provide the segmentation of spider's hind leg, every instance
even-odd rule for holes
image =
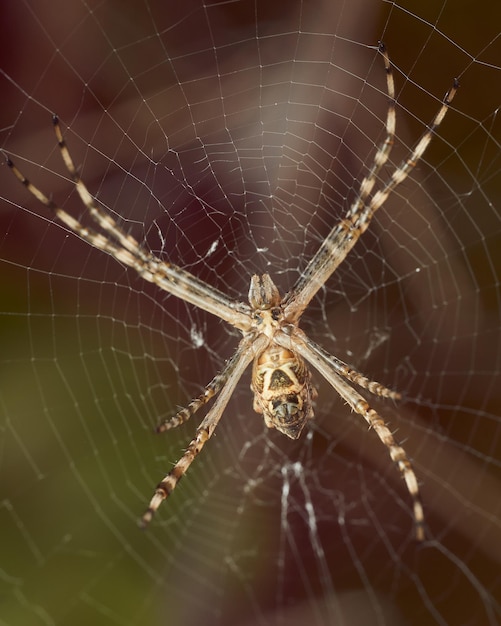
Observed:
[[[370,379],[360,372],[349,365],[345,362],[329,353],[319,345],[313,341],[303,332],[297,329],[296,334],[321,361],[330,368],[334,369],[337,373],[351,382],[377,396],[397,400],[401,399],[401,393],[388,388],[376,381]]]
[[[388,451],[391,458],[397,466],[413,502],[413,512],[415,527],[415,537],[419,542],[425,539],[424,522],[424,515],[417,478],[411,463],[403,447],[397,444],[390,430],[381,417],[353,387],[346,381],[344,377],[376,394],[385,397],[394,397],[380,392],[387,389],[377,383],[373,383],[357,372],[350,374],[341,371],[336,362],[331,359],[325,357],[325,351],[296,331],[296,335],[290,343],[280,342],[285,346],[289,345],[318,370],[337,392],[357,414],[361,415],[375,432]],[[365,384],[360,384],[362,378]]]
[[[187,406],[181,409],[174,415],[166,419],[157,426],[156,432],[161,433],[173,429],[189,420],[196,412],[218,394],[225,385],[228,379],[233,373],[238,363],[240,356],[240,350],[238,350],[227,362],[224,367],[208,384],[199,395],[191,400]]]
[[[251,336],[242,340],[236,352],[219,375],[214,378],[206,389],[220,377],[219,394],[215,402],[198,427],[195,436],[189,444],[185,452],[171,470],[158,485],[147,509],[139,521],[140,526],[144,528],[150,523],[155,513],[163,501],[169,497],[194,460],[201,451],[205,444],[209,440],[218,424],[223,412],[231,397],[235,388],[243,373],[254,357],[263,350],[268,342],[268,338],[264,336]],[[198,397],[205,398],[205,392]],[[198,406],[205,404],[202,399]],[[213,391],[208,397],[212,397]],[[197,399],[191,402],[197,403]]]
[[[200,408],[206,404],[216,395],[225,384],[229,374],[228,369],[230,365],[231,361],[229,361],[223,370],[214,377],[197,397],[193,398],[186,407],[182,408],[174,415],[166,419],[156,427],[156,432],[161,433],[174,428],[188,421]]]

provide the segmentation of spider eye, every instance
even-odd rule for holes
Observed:
[[[271,312],[271,316],[274,321],[278,321],[281,316],[282,311],[281,310],[279,307],[274,307]]]

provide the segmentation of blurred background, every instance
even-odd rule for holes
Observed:
[[[297,443],[267,430],[252,409],[249,371],[243,378],[211,441],[145,533],[136,524],[157,485],[191,440],[199,419],[159,437],[153,428],[200,391],[235,350],[239,334],[216,319],[163,293],[68,231],[16,181],[6,166],[0,167],[0,359],[2,595],[0,617],[5,625],[72,624],[305,624],[501,624],[500,421],[500,217],[501,195],[500,107],[501,9],[492,3],[355,0],[348,5],[325,0],[208,2],[30,2],[2,4],[1,147],[33,183],[86,225],[91,225],[58,152],[50,116],[57,112],[72,155],[88,187],[121,226],[154,253],[186,269],[238,300],[246,300],[251,274],[269,272],[285,295],[335,222],[345,214],[385,132],[388,95],[378,40],[386,42],[394,67],[397,96],[397,141],[382,179],[401,161],[432,119],[455,76],[462,85],[450,111],[420,165],[378,213],[370,228],[306,313],[301,326],[327,350],[403,395],[402,403],[372,401],[413,460],[425,507],[427,542],[414,542],[411,500],[383,445],[318,376],[314,425]]]

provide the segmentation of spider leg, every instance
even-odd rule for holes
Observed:
[[[82,202],[87,209],[93,221],[110,236],[105,236],[94,229],[85,226],[46,196],[43,192],[30,182],[7,156],[7,164],[17,178],[35,198],[50,210],[64,224],[91,245],[109,254],[125,265],[132,268],[144,279],[157,285],[165,291],[225,320],[237,328],[245,330],[249,328],[250,309],[247,304],[233,301],[217,289],[209,286],[184,269],[161,260],[143,248],[135,238],[124,232],[118,224],[93,198],[78,174],[62,134],[57,116],[53,116],[53,122],[58,144],[62,157]]]
[[[149,269],[149,273],[159,276],[159,280],[153,280],[164,290],[174,293],[174,285],[178,286],[179,282],[184,281],[190,284],[190,289],[202,297],[210,300],[217,296],[218,302],[217,306],[220,313],[224,307],[234,310],[240,308],[243,312],[248,314],[248,308],[246,304],[232,302],[221,292],[212,287],[209,295],[204,283],[188,272],[173,264],[163,261],[144,249],[134,237],[126,233],[112,217],[96,202],[78,173],[71,156],[61,130],[58,117],[54,114],[53,119],[54,128],[59,148],[64,162],[83,204],[88,210],[93,220],[105,231],[114,238],[126,249],[139,259]],[[230,315],[235,319],[236,313],[232,311]],[[186,299],[184,291],[179,297]],[[227,321],[231,321],[226,317],[218,315]],[[208,312],[215,313],[214,309]],[[233,324],[237,320],[233,319]]]
[[[385,202],[392,191],[405,180],[415,166],[419,162],[446,114],[459,86],[458,79],[454,79],[452,86],[446,94],[441,107],[430,125],[418,141],[410,156],[401,163],[383,187],[372,196],[370,202],[366,202],[368,194],[367,187],[371,191],[380,167],[375,163],[368,176],[362,183],[359,194],[347,214],[331,231],[296,282],[292,290],[284,299],[284,316],[293,323],[299,319],[311,300],[343,261],[368,227],[375,213]],[[391,129],[385,141],[377,152],[375,160],[381,159],[385,162],[389,154],[392,138]],[[391,66],[387,65],[387,76],[391,76]],[[388,146],[384,144],[389,140]]]
[[[354,411],[360,415],[366,420],[370,427],[374,429],[380,440],[387,448],[391,458],[396,464],[404,480],[413,501],[413,511],[415,526],[416,539],[421,542],[424,538],[424,514],[419,492],[418,482],[415,473],[404,449],[397,444],[391,432],[377,412],[371,408],[365,399],[340,376],[330,368],[328,363],[322,358],[307,344],[293,336],[290,340],[290,349],[297,352],[317,369]]]
[[[148,507],[139,522],[140,526],[144,528],[150,523],[153,516],[163,501],[171,494],[194,460],[213,433],[224,411],[237,384],[245,370],[255,356],[261,352],[269,344],[269,339],[262,335],[242,340],[238,349],[234,356],[230,361],[231,367],[227,374],[226,382],[221,388],[220,392],[214,404],[197,429],[195,438],[189,444],[184,454],[158,485]]]
[[[410,156],[402,162],[398,168],[393,173],[383,188],[376,192],[366,210],[362,212],[361,217],[363,221],[371,219],[372,215],[386,200],[392,191],[406,178],[422,157],[446,114],[453,99],[459,87],[459,81],[455,78],[452,86],[447,92],[444,98],[442,105],[431,124],[416,145]]]
[[[360,209],[365,203],[373,188],[381,169],[387,161],[394,143],[396,124],[395,101],[395,90],[392,66],[385,46],[381,41],[379,45],[379,50],[383,57],[385,66],[387,82],[388,104],[386,122],[386,136],[382,143],[378,146],[371,169],[361,182],[359,192],[346,217],[348,219],[357,214]]]
[[[227,362],[223,370],[216,375],[208,384],[204,389],[200,395],[192,399],[187,406],[183,408],[174,415],[166,419],[156,427],[156,432],[161,433],[174,428],[185,422],[191,417],[203,406],[210,401],[213,397],[217,395],[221,389],[226,383],[233,370],[237,364],[239,356],[238,350]]]
[[[91,228],[86,227],[50,199],[39,189],[27,179],[21,171],[15,165],[10,158],[7,158],[7,164],[16,177],[37,200],[45,206],[63,223],[76,233],[89,244],[111,255],[119,261],[141,273],[143,266],[139,267],[136,256],[128,250],[117,245],[98,232]]]
[[[324,362],[326,366],[332,368],[340,375],[362,388],[377,396],[398,400],[402,397],[399,392],[392,390],[377,382],[370,379],[340,359],[330,354],[320,346],[309,338],[302,330],[296,329],[294,334],[302,340],[316,355],[320,359]]]
[[[150,262],[151,256],[138,242],[135,238],[124,232],[115,220],[98,205],[82,180],[71,156],[61,130],[58,117],[54,114],[53,119],[54,129],[62,158],[83,204],[84,204],[93,220],[105,231],[115,239],[126,249],[146,264]]]

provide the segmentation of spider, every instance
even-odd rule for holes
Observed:
[[[117,261],[133,269],[145,280],[155,284],[161,289],[216,316],[242,332],[242,338],[236,351],[223,368],[187,406],[158,425],[157,432],[165,432],[185,422],[214,397],[214,403],[201,422],[183,455],[158,485],[147,509],[140,520],[140,526],[146,527],[161,504],[171,493],[214,432],[236,386],[247,367],[253,362],[251,388],[254,394],[253,409],[262,416],[267,427],[276,429],[291,439],[297,439],[305,426],[313,417],[313,402],[317,395],[307,363],[314,367],[357,414],[363,417],[386,447],[402,476],[412,500],[416,540],[424,540],[424,516],[416,475],[405,451],[395,440],[382,418],[353,386],[355,385],[379,397],[399,400],[399,393],[369,379],[312,341],[299,327],[299,320],[312,299],[346,257],[368,227],[374,214],[399,184],[403,182],[423,155],[445,115],[458,87],[456,78],[444,98],[441,108],[408,157],[393,172],[381,188],[372,194],[379,172],[388,160],[394,140],[396,123],[394,79],[390,59],[383,43],[378,47],[384,61],[389,102],[386,119],[386,137],[378,147],[372,164],[361,184],[357,195],[344,218],[334,226],[290,291],[282,298],[269,274],[251,276],[248,303],[235,301],[183,269],[155,256],[124,230],[93,198],[75,167],[64,139],[57,116],[52,119],[61,156],[80,197],[95,225],[88,228],[57,205],[27,179],[7,156],[7,163],[17,178],[37,200],[47,207],[60,221],[91,245],[114,257]]]

